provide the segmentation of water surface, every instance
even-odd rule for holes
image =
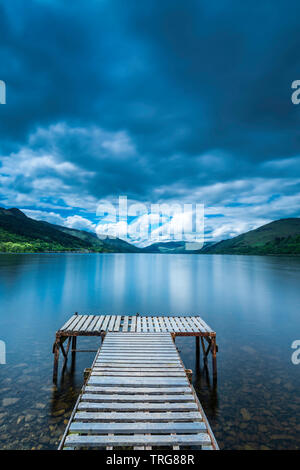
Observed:
[[[56,449],[82,384],[84,368],[90,366],[94,353],[78,353],[73,371],[70,363],[57,388],[52,386],[52,345],[56,330],[76,311],[83,314],[147,314],[176,315],[199,314],[217,332],[218,352],[218,382],[215,388],[202,363],[196,371],[194,338],[177,338],[176,342],[186,367],[194,370],[193,382],[221,448],[230,449],[300,449],[300,367],[291,363],[291,343],[300,337],[300,258],[209,255],[103,254],[37,254],[33,255],[0,255],[0,340],[5,341],[7,350],[6,365],[0,365],[0,449]],[[99,344],[99,338],[79,339],[79,347],[97,348]]]

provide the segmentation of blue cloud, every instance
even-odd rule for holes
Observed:
[[[71,9],[64,1],[18,0],[3,0],[0,7],[0,47],[1,79],[7,83],[7,104],[0,107],[0,204],[19,206],[25,209],[45,212],[66,219],[66,213],[86,218],[95,224],[95,209],[100,198],[113,198],[123,194],[136,201],[159,202],[176,200],[203,203],[207,206],[208,231],[227,235],[274,218],[299,215],[299,146],[300,108],[291,103],[291,82],[299,78],[300,58],[299,2],[292,0],[288,5],[282,0],[262,3],[226,1],[208,2],[169,0],[144,4],[135,0],[93,1],[73,0]],[[77,218],[76,223],[89,224]],[[247,206],[247,214],[239,211]]]

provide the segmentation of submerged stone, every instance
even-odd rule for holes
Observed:
[[[2,401],[2,406],[4,406],[4,407],[12,405],[17,403],[20,399],[18,398],[4,398]]]

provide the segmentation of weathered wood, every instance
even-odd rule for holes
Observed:
[[[57,340],[54,345],[54,358],[53,375],[53,381],[56,385],[57,381],[58,370],[59,354],[59,343]]]
[[[146,422],[173,422],[202,421],[203,419],[202,415],[198,411],[194,412],[173,412],[163,413],[151,412],[153,413],[138,411],[140,412],[131,412],[127,413],[123,411],[121,412],[104,412],[78,411],[75,415],[75,420],[82,421],[91,422],[95,421],[108,422],[137,422],[141,421]]]
[[[86,387],[85,391],[86,393],[82,395],[82,401],[101,402],[131,402],[129,403],[142,402],[150,403],[153,402],[161,402],[165,403],[170,402],[190,402],[194,400],[193,394],[171,395],[164,394],[156,395],[152,395],[142,394],[144,395],[131,394],[127,395],[123,394],[104,394],[99,393],[93,389],[93,393],[90,393],[90,388]]]
[[[63,330],[67,330],[69,326],[73,323],[74,319],[75,321],[77,317],[77,315],[73,315],[60,329],[61,331]]]
[[[165,372],[176,373],[180,372],[183,373],[182,369],[178,366],[174,368],[164,368],[164,366],[160,367],[108,367],[99,363],[99,365],[94,365],[94,370],[98,372],[124,372],[124,373],[128,372],[132,373],[149,372],[153,373],[154,372]]]
[[[158,372],[156,371],[140,371],[136,372],[128,371],[122,372],[124,371],[116,371],[112,370],[108,371],[99,370],[94,368],[93,371],[93,376],[98,376],[121,377],[157,377],[155,378],[164,377],[184,377],[185,375],[182,371],[178,372],[177,371],[173,372],[163,371]]]
[[[180,397],[182,393],[183,394],[189,394],[192,392],[188,386],[184,387],[162,387],[158,388],[144,387],[120,387],[116,386],[112,387],[105,387],[94,385],[88,385],[84,388],[86,392],[93,393],[93,392],[107,394],[119,394],[117,395],[126,394],[133,394],[136,396],[139,394],[143,395],[148,394],[149,396],[153,396],[160,395],[166,393],[171,394],[175,394]]]
[[[200,446],[204,444],[210,444],[210,438],[208,434],[203,432],[196,434],[190,434],[182,435],[178,434],[172,435],[146,435],[141,436],[137,435],[118,436],[112,435],[113,436],[81,435],[72,434],[67,436],[65,445],[79,447],[101,447],[109,445],[112,446],[128,446],[148,444],[159,446],[168,446],[177,444],[180,445],[196,445]]]
[[[164,325],[161,319],[154,321],[149,317],[142,320],[141,325],[148,330],[155,330],[147,333],[129,332],[110,332],[106,334],[102,347],[98,350],[87,382],[78,400],[59,448],[79,448],[97,447],[111,450],[117,446],[150,450],[154,446],[167,446],[177,450],[182,446],[201,446],[217,448],[206,420],[203,409],[199,406],[174,342],[171,334],[162,332]],[[139,328],[138,316],[133,323],[125,320],[125,329]],[[174,319],[173,327],[187,329],[189,323]],[[107,328],[114,328],[117,320],[110,318]],[[215,351],[214,343],[210,342],[210,346]],[[83,325],[87,324],[85,319]]]
[[[172,403],[154,403],[150,402],[146,403],[138,403],[140,402],[129,403],[115,402],[105,403],[93,401],[84,401],[84,394],[81,401],[78,406],[78,410],[90,410],[101,411],[105,410],[110,411],[151,411],[159,411],[163,412],[168,411],[196,411],[197,407],[194,402]],[[91,399],[93,396],[92,394],[91,396],[86,396]]]
[[[186,377],[180,378],[159,378],[159,381],[154,377],[108,377],[95,376],[92,371],[91,377],[88,383],[95,384],[97,383],[108,386],[114,385],[125,386],[129,385],[134,387],[141,386],[146,386],[150,385],[155,387],[159,387],[167,385],[172,386],[181,386],[186,385]]]
[[[202,422],[151,422],[153,423],[145,422],[111,423],[101,423],[93,422],[89,423],[76,421],[71,424],[70,430],[71,432],[100,434],[115,433],[119,434],[142,433],[153,433],[157,434],[166,433],[198,433],[206,430],[205,424]]]

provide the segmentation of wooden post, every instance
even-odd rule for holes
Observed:
[[[190,383],[192,383],[192,370],[190,369],[185,369],[185,372]]]
[[[201,337],[201,343],[203,351],[203,358],[205,364],[207,361],[206,351],[203,337],[201,335],[200,339]]]
[[[75,368],[76,354],[77,338],[76,336],[72,336],[71,354],[71,367],[70,371],[73,375]]]
[[[53,375],[53,383],[57,383],[58,368],[59,356],[59,340],[57,337],[53,347],[54,358]]]
[[[211,338],[212,342],[212,357],[213,375],[214,379],[216,378],[217,374],[217,362],[216,357],[217,349],[216,338],[215,336]]]
[[[72,341],[71,350],[72,354],[71,357],[71,370],[73,371],[75,366],[76,352],[77,341],[77,337],[76,336],[72,336]]]
[[[200,367],[200,341],[199,336],[195,336],[196,355],[195,362],[196,367],[196,371],[199,371]]]
[[[66,366],[67,361],[68,357],[68,353],[70,348],[71,340],[71,338],[72,340],[71,335],[68,339],[67,347],[65,351],[64,362],[64,366]]]

